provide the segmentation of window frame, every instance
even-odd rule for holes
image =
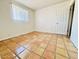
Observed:
[[[25,22],[28,22],[30,18],[30,13],[28,9],[27,8],[23,8],[23,7],[13,3],[11,5],[11,17],[13,21]],[[13,5],[17,7],[18,8],[22,9],[23,10],[28,14],[26,18],[22,20],[22,18],[20,19],[14,19],[13,10]],[[27,17],[28,17],[28,18],[27,19]]]

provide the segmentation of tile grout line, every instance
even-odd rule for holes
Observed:
[[[66,36],[76,49],[78,50],[78,49],[75,45],[71,39],[70,41],[70,38]]]
[[[40,55],[26,48],[29,52],[33,53],[41,57]]]
[[[42,59],[44,57],[44,59],[47,59],[43,56],[46,50],[46,49],[51,41],[51,37],[53,38],[52,35],[46,35],[46,36],[45,35],[43,36],[41,33],[40,35],[36,35],[36,37],[33,37],[33,38],[31,36],[32,40],[30,40],[28,42],[27,41],[25,45],[26,45],[32,42],[33,41],[39,39],[40,40],[40,37],[41,37],[41,40],[43,38],[43,39],[46,39],[46,38],[49,39],[46,46],[45,46],[44,50],[41,55],[40,55],[37,53],[34,52],[35,52],[28,49],[26,47],[20,44],[17,43],[16,42],[14,42],[15,43],[19,46],[25,48],[23,51],[22,51],[18,54],[15,52],[12,49],[8,47],[8,45],[7,46],[5,42],[3,42],[7,48],[14,54],[14,57],[17,57],[18,59],[22,59],[20,58],[19,54],[21,54],[22,52],[26,50],[28,50],[30,52],[35,54],[38,55],[40,57],[40,59]],[[69,55],[69,50],[68,50],[65,40],[64,40],[65,39],[63,35],[61,35],[61,40],[62,40],[63,44],[67,52],[67,55],[68,55],[68,59],[71,59],[71,56]],[[56,51],[57,50],[57,43],[59,38],[58,36],[58,34],[56,34],[56,38],[55,39],[56,39],[55,44],[56,47],[55,46],[54,59],[56,59],[56,54],[57,54]],[[13,42],[13,40],[9,40]],[[41,46],[40,48],[42,48]],[[34,34],[35,35],[35,34]],[[29,38],[28,38],[29,39]],[[35,39],[36,38],[36,39]],[[20,42],[21,43],[21,42]],[[26,59],[27,59],[27,58]]]
[[[57,39],[56,38],[56,43],[55,54],[54,59],[56,59],[56,54],[57,44],[57,40],[59,39]],[[56,33],[57,37],[58,38],[58,33],[57,35]]]
[[[70,41],[77,50],[78,52],[78,49],[72,41],[70,39]]]
[[[45,51],[49,44],[51,40],[52,39],[50,39],[47,44],[47,45],[44,50],[43,54],[41,55],[40,59],[43,57]],[[45,59],[45,57],[43,58]]]
[[[25,49],[26,51],[26,49],[30,52],[35,54],[41,57],[41,56],[34,52],[28,49],[22,45]],[[34,37],[32,41],[31,39],[28,43],[29,44],[31,40],[32,42],[34,40]],[[40,38],[39,36],[38,40]],[[21,59],[20,56],[19,58]],[[22,50],[22,52],[23,52],[23,51]],[[21,54],[21,53],[20,52],[20,54]],[[26,57],[26,59],[27,59],[27,58]]]
[[[15,54],[15,57],[19,57],[17,58],[22,59],[14,52],[6,45],[7,48],[14,54]],[[5,44],[7,43],[2,42]]]
[[[33,53],[41,57],[40,55],[26,48],[29,52]],[[42,48],[42,47],[41,46],[41,48]]]
[[[64,43],[64,47],[65,47],[68,55],[68,59],[71,59],[67,48],[65,43],[64,40],[63,36],[62,35],[62,39]]]
[[[30,50],[25,47],[24,48],[26,49],[30,52],[35,54],[41,57],[40,55]],[[41,37],[37,38],[40,39],[40,38]],[[42,47],[41,46],[41,48],[42,48]]]
[[[11,50],[8,46],[6,46],[12,53],[15,54],[15,56],[17,56],[20,59],[21,59],[18,55],[21,54],[23,51],[27,49],[23,46],[24,45],[18,44],[15,42],[15,44],[17,44],[18,46],[22,46],[23,48],[25,48],[25,49],[18,54],[17,54]],[[31,40],[27,43],[28,44],[29,42],[33,40]],[[3,42],[4,44],[7,44]],[[13,40],[12,41],[14,42]],[[34,40],[34,39],[33,39]]]
[[[34,40],[34,37],[33,39],[27,42],[27,44]],[[20,44],[18,44],[21,46],[24,46]],[[16,41],[15,43],[17,44]]]
[[[18,54],[17,54],[11,50],[8,46],[6,46],[11,52],[14,53],[16,57],[18,57],[19,59],[22,59],[18,56]],[[23,46],[23,48],[26,48],[22,51],[23,52],[24,50],[27,49],[27,48],[24,47],[23,45],[18,44],[19,46]],[[30,41],[33,41],[31,40],[29,41],[28,43],[30,43]],[[4,44],[6,44],[5,42]],[[21,52],[19,53],[20,54]],[[36,53],[33,53],[36,54]],[[39,37],[40,38],[40,36]],[[15,42],[17,44],[17,43]],[[34,39],[33,40],[34,40]],[[13,41],[13,40],[12,40]],[[29,51],[29,50],[28,51]],[[32,51],[31,51],[32,52]],[[38,54],[37,54],[38,55]],[[40,55],[39,56],[40,56]]]

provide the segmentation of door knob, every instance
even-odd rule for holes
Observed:
[[[58,24],[60,23],[55,23]]]

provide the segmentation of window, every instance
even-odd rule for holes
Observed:
[[[12,16],[13,20],[26,21],[28,21],[29,18],[28,11],[16,5],[12,4]]]

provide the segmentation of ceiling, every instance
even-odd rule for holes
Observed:
[[[35,9],[35,10],[38,9],[51,5],[58,3],[60,3],[68,0],[15,0],[25,5],[30,8]]]

